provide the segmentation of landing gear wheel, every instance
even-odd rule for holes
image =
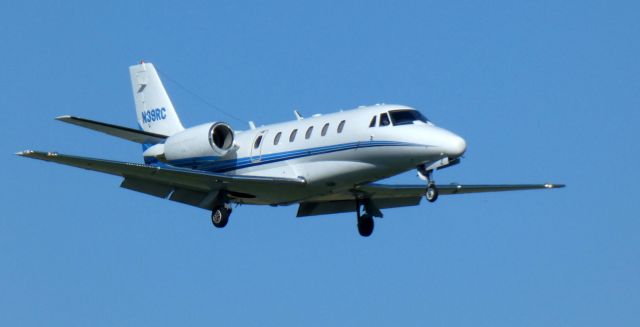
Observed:
[[[437,188],[435,184],[430,184],[427,188],[425,196],[428,201],[433,203],[434,202],[437,200],[439,193]]]
[[[231,214],[231,209],[227,208],[223,206],[217,206],[219,207],[215,207],[212,211],[211,220],[214,226],[218,228],[222,228],[226,226],[228,222],[230,214]]]
[[[373,218],[372,216],[368,214],[364,214],[358,218],[358,223],[357,225],[359,234],[364,237],[367,237],[371,235],[373,231],[374,227],[374,223]]]

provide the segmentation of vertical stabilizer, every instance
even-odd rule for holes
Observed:
[[[166,91],[161,81],[153,64],[141,62],[141,64],[130,66],[130,73],[136,110],[137,120],[138,124],[142,130],[150,132],[169,136],[185,129],[182,124]]]

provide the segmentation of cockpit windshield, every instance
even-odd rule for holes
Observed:
[[[418,111],[416,110],[412,110],[406,109],[408,110],[393,110],[389,112],[392,122],[394,126],[403,125],[413,124],[417,121],[424,123],[430,123],[429,120]]]

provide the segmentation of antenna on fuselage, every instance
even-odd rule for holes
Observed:
[[[256,127],[253,121],[249,121],[248,123],[251,130],[252,130],[256,129]]]
[[[297,120],[302,120],[304,119],[301,115],[297,110],[294,110],[294,115],[295,115]]]

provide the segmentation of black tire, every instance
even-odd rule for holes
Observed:
[[[358,223],[357,225],[359,234],[364,237],[369,237],[372,233],[374,229],[374,223],[373,218],[370,214],[365,214],[358,218]]]
[[[223,207],[217,207],[212,210],[211,220],[213,225],[218,228],[222,228],[226,226],[228,222],[231,211],[232,210],[222,206]]]
[[[434,185],[429,185],[426,191],[425,196],[428,201],[433,203],[434,202],[438,199],[439,193],[439,192],[436,186]]]

